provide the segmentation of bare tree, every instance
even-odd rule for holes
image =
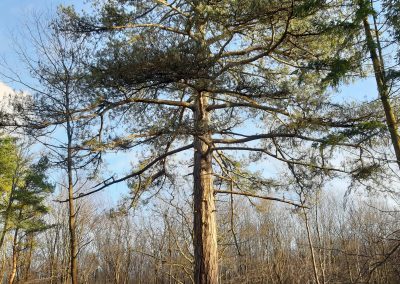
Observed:
[[[29,38],[35,52],[29,52],[22,48],[19,49],[19,54],[36,81],[36,84],[28,84],[17,76],[9,77],[29,88],[33,94],[31,102],[23,106],[24,126],[32,137],[46,148],[53,167],[59,169],[66,174],[66,186],[60,185],[61,189],[68,192],[69,235],[70,239],[69,248],[70,265],[69,270],[72,283],[78,283],[78,257],[79,249],[76,219],[79,212],[73,197],[94,174],[99,165],[101,153],[93,151],[84,146],[84,142],[101,137],[101,129],[99,135],[97,128],[102,128],[101,121],[99,126],[93,127],[93,123],[99,123],[98,116],[86,115],[87,109],[91,105],[90,99],[84,100],[82,94],[85,90],[83,82],[85,75],[84,59],[88,54],[83,44],[83,38],[71,38],[65,33],[57,29],[49,23],[36,16],[31,26],[27,27]],[[81,172],[87,174],[79,176]]]

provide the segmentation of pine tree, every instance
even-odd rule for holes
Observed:
[[[9,283],[13,283],[16,275],[18,256],[18,252],[20,251],[21,235],[31,235],[44,230],[49,227],[45,222],[43,218],[49,210],[45,203],[45,199],[53,190],[53,185],[47,181],[48,159],[44,156],[36,163],[33,162],[26,156],[23,145],[19,145],[16,138],[1,138],[0,152],[4,154],[0,162],[0,166],[3,174],[3,178],[1,182],[2,192],[2,196],[1,217],[2,227],[0,239],[0,248],[3,249],[5,237],[8,232],[14,231],[12,250],[12,270],[9,277]]]
[[[282,186],[282,182],[262,177],[239,163],[237,152],[249,153],[247,162],[262,159],[268,162],[275,159],[293,166],[310,168],[321,175],[331,171],[347,171],[329,166],[327,160],[330,155],[324,148],[335,146],[358,148],[365,142],[360,132],[366,116],[360,118],[357,113],[331,103],[326,93],[327,87],[338,83],[352,66],[353,59],[360,55],[349,44],[349,38],[359,31],[346,23],[347,13],[341,8],[344,1],[275,1],[271,0],[219,1],[112,1],[105,3],[94,2],[93,14],[78,15],[72,8],[62,7],[57,26],[73,36],[86,35],[86,44],[94,49],[95,58],[88,63],[89,71],[86,80],[91,89],[91,109],[96,108],[108,130],[108,135],[87,145],[95,149],[112,150],[142,149],[144,156],[130,175],[112,180],[77,198],[96,192],[112,184],[129,180],[136,200],[146,189],[156,186],[175,172],[170,160],[173,155],[193,149],[194,265],[195,283],[218,283],[218,264],[215,193],[250,195],[261,189],[268,190]],[[269,198],[286,202],[291,202],[276,198]]]

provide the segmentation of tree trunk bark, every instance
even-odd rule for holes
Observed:
[[[31,266],[33,249],[34,243],[34,235],[33,233],[29,233],[28,239],[29,241],[29,248],[27,257],[26,261],[26,265],[24,275],[24,282],[28,282],[30,274],[30,270]]]
[[[14,200],[14,193],[16,186],[17,181],[15,180],[17,175],[17,170],[16,168],[14,175],[13,182],[11,190],[10,195],[8,202],[7,207],[5,210],[4,223],[0,238],[0,250],[3,246],[4,242],[6,233],[7,233],[9,223],[11,208],[13,204]]]
[[[73,198],[73,186],[72,181],[69,181],[69,185],[68,189],[69,193],[69,222],[70,244],[70,267],[71,271],[70,272],[71,276],[72,284],[78,284],[77,271],[77,250],[76,227],[76,217],[75,206]]]
[[[195,117],[194,160],[194,170],[193,174],[194,178],[194,242],[194,279],[196,284],[212,283],[213,284],[218,283],[218,264],[217,241],[217,233],[215,211],[212,170],[211,134],[209,127],[210,120],[208,111],[206,110],[208,103],[208,93],[200,92],[196,102]]]
[[[4,242],[6,233],[7,233],[9,220],[9,207],[6,209],[5,214],[4,223],[0,238],[0,250],[3,246]]]
[[[394,149],[398,165],[400,170],[400,139],[398,131],[398,126],[397,119],[395,115],[394,111],[390,103],[389,90],[387,83],[387,80],[384,69],[384,62],[382,62],[382,58],[378,57],[377,47],[379,48],[380,44],[379,39],[374,40],[373,37],[368,20],[368,18],[364,18],[363,23],[366,36],[368,51],[369,49],[370,57],[372,62],[379,95],[384,109],[386,119],[386,123],[391,137],[391,141]]]
[[[78,248],[76,232],[76,215],[75,202],[73,198],[74,196],[74,188],[72,170],[73,172],[72,165],[73,161],[72,154],[72,129],[69,121],[67,121],[68,143],[67,163],[68,181],[68,191],[69,223],[70,245],[70,270],[71,280],[72,284],[78,284],[78,275],[77,260]]]
[[[17,270],[18,246],[18,228],[16,228],[15,231],[13,240],[12,253],[12,261],[11,272],[8,284],[13,284],[15,279]]]

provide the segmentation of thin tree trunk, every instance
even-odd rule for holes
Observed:
[[[69,194],[69,221],[70,243],[70,272],[71,276],[72,284],[78,284],[77,271],[77,250],[76,227],[76,217],[75,206],[73,198],[73,186],[71,178],[69,178],[69,184],[68,188]],[[72,175],[70,172],[68,176]]]
[[[0,249],[3,247],[5,236],[7,232],[9,223],[11,207],[12,207],[14,200],[14,194],[18,180],[17,176],[18,168],[19,168],[17,164],[17,167],[15,168],[10,195],[8,202],[7,207],[5,210],[4,223],[0,238]]]
[[[319,226],[318,208],[319,204],[319,197],[317,194],[316,198],[315,215],[316,230],[319,246],[318,253],[319,267],[321,271],[322,275],[322,283],[324,284],[326,283],[325,266],[325,243],[321,238],[321,236]]]
[[[379,38],[374,41],[368,18],[364,18],[363,23],[366,36],[368,51],[369,49],[370,57],[372,62],[379,95],[384,109],[386,119],[386,123],[390,133],[391,139],[392,144],[396,155],[397,163],[400,169],[400,139],[398,131],[398,126],[397,119],[395,115],[394,111],[390,103],[389,88],[387,84],[387,80],[384,69],[384,65],[383,58],[378,56],[377,47],[380,52],[380,45]]]
[[[68,113],[67,129],[68,137],[67,161],[68,183],[68,194],[69,200],[68,198],[69,212],[69,223],[70,245],[70,272],[72,284],[78,284],[78,271],[77,262],[78,246],[76,232],[76,215],[75,202],[73,198],[74,196],[74,191],[72,169],[72,165],[73,161],[72,154],[72,128],[70,124],[69,117]],[[69,102],[66,103],[69,105]]]
[[[0,251],[3,247],[4,243],[6,234],[7,234],[10,218],[10,212],[13,201],[13,194],[14,190],[13,188],[12,191],[10,194],[10,198],[8,202],[7,209],[6,207],[5,213],[2,231],[1,230],[0,243]],[[2,261],[2,271],[6,264],[6,260],[4,258]],[[1,275],[3,275],[4,274],[0,274]],[[0,283],[2,283],[1,280]],[[13,187],[14,188],[14,184]]]
[[[196,100],[195,121],[195,127],[196,135],[194,141],[194,170],[193,174],[194,178],[194,268],[194,279],[196,284],[211,283],[213,284],[218,283],[218,264],[217,241],[217,234],[212,173],[212,152],[210,151],[211,133],[209,129],[209,112],[206,110],[208,103],[207,93],[201,92]]]
[[[34,241],[34,237],[33,233],[30,233],[28,237],[29,239],[29,248],[26,262],[26,266],[24,276],[24,282],[28,282],[30,272],[32,257]]]
[[[55,267],[54,269],[55,263],[55,259],[59,260],[59,250],[57,250],[57,255],[55,255],[56,251],[56,247],[57,243],[59,240],[59,234],[58,227],[56,233],[54,240],[53,238],[53,242],[54,241],[51,246],[51,253],[49,257],[50,261],[50,284],[53,284],[54,278],[54,273]]]
[[[13,240],[12,253],[12,261],[11,272],[8,284],[13,284],[16,276],[17,268],[18,249],[18,228],[16,228],[15,231]]]
[[[314,249],[312,241],[310,229],[308,219],[307,213],[303,207],[303,211],[305,220],[306,229],[307,233],[307,238],[309,245],[310,252],[311,254],[311,258],[313,269],[315,280],[317,284],[320,284],[318,273],[318,269],[317,267]]]
[[[7,209],[5,211],[5,215],[4,220],[3,227],[0,238],[0,250],[3,246],[4,242],[7,231],[9,220],[9,211],[11,206],[11,202],[9,202]]]

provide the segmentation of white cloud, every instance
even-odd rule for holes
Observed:
[[[16,95],[16,92],[11,88],[5,84],[1,82],[0,83],[0,110],[2,113],[6,113],[9,114],[13,112],[12,102]]]
[[[1,82],[0,83],[0,96],[6,95],[12,93],[14,93],[14,90],[12,88]]]
[[[20,110],[23,106],[27,106],[27,104],[30,99],[28,92],[16,91],[9,86],[4,83],[0,82],[0,116],[2,120],[8,123],[12,123],[15,122],[19,124],[22,123],[22,116],[20,112],[18,112],[18,107]]]

